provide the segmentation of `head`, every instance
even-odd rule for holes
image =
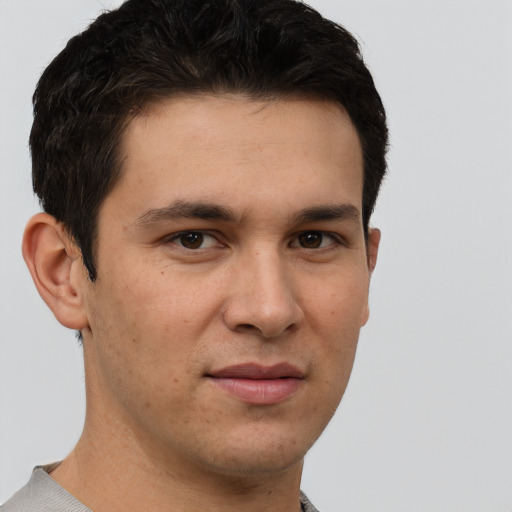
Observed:
[[[197,476],[199,470],[227,475],[268,474],[298,466],[335,411],[348,382],[360,329],[368,317],[368,289],[380,234],[367,226],[385,169],[387,134],[383,106],[353,36],[301,3],[290,0],[129,0],[116,11],[103,14],[82,34],[74,38],[43,74],[35,94],[35,119],[31,138],[35,188],[46,212],[28,223],[24,244],[25,255],[38,289],[61,323],[83,333],[89,422],[123,454],[129,438],[148,457]]]
[[[364,180],[362,204],[363,225],[366,233],[386,166],[387,132],[384,109],[369,72],[365,66],[356,41],[344,28],[325,19],[306,5],[293,0],[254,1],[245,0],[128,0],[118,10],[104,13],[84,32],[71,39],[42,75],[34,95],[34,121],[30,141],[33,163],[33,184],[44,210],[61,222],[79,246],[91,280],[96,278],[95,248],[98,212],[105,198],[116,184],[123,171],[119,146],[125,127],[151,104],[161,99],[181,95],[236,93],[255,100],[280,98],[289,96],[326,100],[343,107],[347,112],[359,135],[364,161]]]

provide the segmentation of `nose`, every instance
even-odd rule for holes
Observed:
[[[237,332],[252,333],[265,338],[275,338],[298,329],[304,318],[304,313],[297,299],[293,284],[293,280],[277,252],[269,251],[265,252],[259,251],[239,260],[229,279],[232,284],[229,288],[230,294],[223,314],[225,323],[230,330]]]

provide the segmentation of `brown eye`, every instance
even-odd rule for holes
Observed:
[[[204,239],[204,235],[199,232],[188,232],[182,233],[179,237],[179,241],[182,246],[188,249],[197,249],[201,247],[203,243]]]
[[[298,236],[299,243],[303,248],[313,249],[318,248],[322,245],[323,237],[322,233],[315,231],[311,231],[302,233]]]

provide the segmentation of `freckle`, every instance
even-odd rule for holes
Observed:
[[[161,275],[164,275],[164,271],[161,271]]]
[[[173,381],[174,383],[178,383],[180,381],[176,378],[174,378]]]

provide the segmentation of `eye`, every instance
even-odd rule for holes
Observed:
[[[216,246],[220,243],[213,236],[203,232],[197,231],[187,231],[176,234],[171,239],[170,237],[169,242],[176,244],[186,249],[191,250],[204,249]]]
[[[296,240],[292,244],[293,247],[301,247],[307,249],[319,249],[328,247],[334,244],[339,244],[341,243],[334,235],[319,231],[307,231],[299,234]]]

